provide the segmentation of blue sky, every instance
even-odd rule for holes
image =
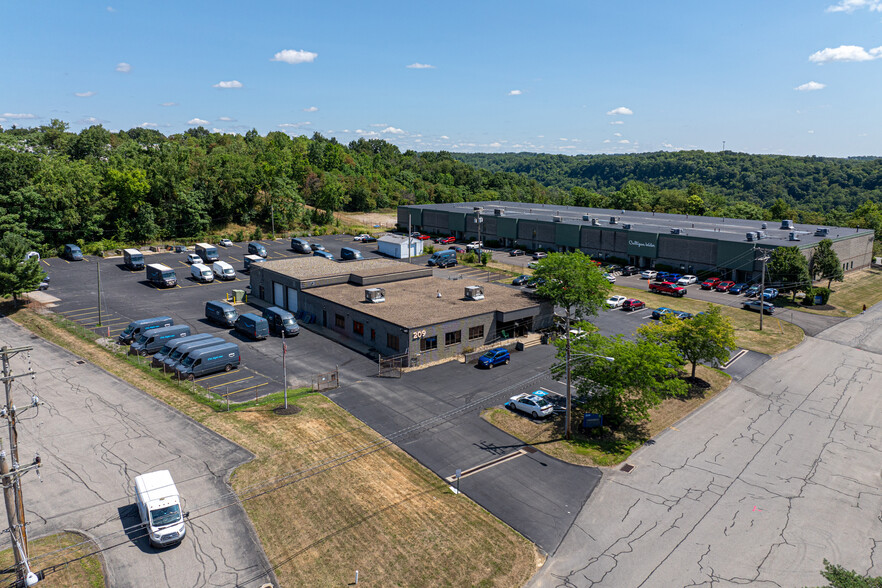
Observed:
[[[732,150],[744,152],[834,156],[882,155],[882,0],[714,1],[546,2],[505,1],[435,2],[106,2],[30,0],[0,3],[0,125],[38,126],[60,117],[76,131],[96,123],[114,131],[143,125],[169,135],[196,126],[231,133],[283,131],[293,135],[321,133],[346,143],[360,136],[383,138],[405,149],[496,152],[619,153],[685,149]]]

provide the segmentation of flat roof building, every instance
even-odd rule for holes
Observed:
[[[519,290],[491,283],[474,284],[462,279],[434,278],[432,268],[383,259],[337,262],[318,257],[268,261],[252,268],[251,280],[252,295],[293,312],[303,324],[313,323],[371,348],[383,357],[404,356],[404,365],[424,363],[455,356],[469,350],[550,326],[553,320],[553,306]]]
[[[845,271],[868,267],[871,263],[874,233],[871,229],[795,224],[790,221],[772,222],[739,219],[497,201],[399,206],[398,225],[431,234],[452,235],[461,241],[479,238],[490,246],[559,251],[580,250],[596,259],[644,268],[670,269],[682,273],[714,272],[738,281],[751,281],[759,278],[761,263],[757,262],[757,249],[771,250],[783,246],[797,246],[809,259],[814,248],[821,239],[830,239]]]

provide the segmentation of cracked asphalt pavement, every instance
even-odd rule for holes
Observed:
[[[792,350],[769,360],[692,415],[632,455],[628,462],[637,467],[630,473],[605,469],[603,478],[554,555],[529,583],[533,588],[603,586],[789,586],[820,585],[824,558],[863,574],[882,575],[882,561],[875,560],[875,548],[882,535],[880,472],[882,465],[882,405],[879,401],[882,379],[882,304],[864,314],[821,331]]]
[[[66,530],[78,530],[95,539],[103,551],[107,586],[241,586],[256,587],[275,580],[249,520],[240,504],[196,518],[187,525],[187,536],[179,546],[161,551],[150,548],[141,530],[124,530],[140,522],[134,505],[133,480],[138,474],[161,469],[170,470],[182,497],[184,510],[199,515],[226,503],[231,491],[226,481],[233,469],[253,458],[249,452],[88,362],[78,363],[78,357],[33,335],[6,318],[0,319],[0,345],[34,347],[30,354],[36,378],[22,377],[13,382],[14,402],[20,407],[25,406],[34,392],[47,404],[19,415],[19,457],[28,464],[37,450],[43,461],[41,482],[33,472],[22,477],[29,536],[34,538]],[[11,360],[13,373],[25,373],[28,367],[23,353]],[[41,561],[34,560],[32,569],[41,569]]]

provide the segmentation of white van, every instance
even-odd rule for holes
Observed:
[[[142,523],[148,534],[150,545],[154,547],[165,547],[180,543],[185,536],[184,515],[181,508],[180,497],[172,478],[168,470],[162,470],[137,476],[134,481],[136,506]]]
[[[203,264],[193,264],[191,267],[191,276],[196,280],[200,282],[212,282],[214,278],[212,271],[209,267]]]
[[[222,261],[217,261],[212,265],[213,272],[215,277],[222,280],[232,280],[236,279],[236,275],[234,269],[229,263]]]

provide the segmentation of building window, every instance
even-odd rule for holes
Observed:
[[[425,337],[420,340],[420,350],[424,352],[432,350],[437,348],[437,336],[430,337]]]
[[[484,325],[472,327],[469,330],[469,339],[471,340],[476,339],[480,339],[484,337]]]
[[[371,341],[375,341],[376,337],[376,334],[375,329],[371,329],[370,332],[370,339]]]
[[[335,316],[335,326],[339,328],[345,328],[345,318],[343,315],[337,314]]]
[[[397,335],[387,334],[387,347],[396,350],[394,351],[399,351],[399,339]]]
[[[353,321],[352,325],[352,329],[355,334],[362,335],[363,337],[364,331],[364,324],[357,321]]]
[[[461,342],[461,331],[457,329],[457,331],[445,333],[445,345],[450,346],[448,345],[453,345],[457,344]]]

